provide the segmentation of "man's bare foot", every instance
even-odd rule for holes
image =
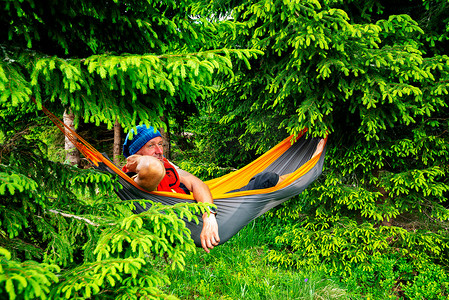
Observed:
[[[321,139],[318,144],[316,149],[313,155],[312,154],[312,158],[316,156],[322,152],[324,148],[325,142],[325,140],[323,139]]]

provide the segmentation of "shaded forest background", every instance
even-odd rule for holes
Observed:
[[[196,205],[187,204],[172,208],[155,205],[146,214],[132,215],[132,202],[121,201],[114,195],[115,179],[89,168],[78,168],[64,162],[66,153],[61,151],[62,137],[41,112],[42,105],[62,118],[64,111],[72,111],[76,129],[100,150],[112,153],[109,131],[117,121],[125,131],[144,122],[169,132],[172,157],[176,163],[204,180],[240,168],[287,136],[308,128],[311,136],[329,136],[324,173],[308,190],[265,216],[276,224],[276,235],[265,242],[269,250],[266,257],[271,263],[291,270],[317,270],[338,278],[362,297],[396,297],[410,299],[447,299],[449,292],[449,204],[448,199],[449,121],[448,95],[449,77],[449,2],[445,0],[349,1],[106,1],[2,1],[0,12],[0,109],[0,220],[1,294],[11,298],[158,298],[175,297],[162,288],[170,283],[167,268],[184,270],[186,254],[196,250],[191,240],[175,233],[187,231],[173,211],[189,215],[199,211]],[[163,268],[156,264],[156,256],[168,259]]]

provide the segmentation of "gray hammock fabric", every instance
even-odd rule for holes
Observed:
[[[218,208],[217,221],[219,230],[220,244],[225,243],[247,224],[264,213],[291,198],[301,193],[315,180],[319,177],[322,172],[326,148],[325,147],[317,163],[306,173],[294,181],[286,187],[264,193],[240,196],[233,196],[234,193],[221,194],[218,198],[214,198],[214,203]],[[306,138],[305,134],[264,170],[265,171],[274,172],[280,175],[292,173],[310,160],[315,150],[320,139],[316,138]],[[115,191],[121,200],[145,199],[161,203],[165,205],[172,205],[182,202],[195,202],[192,200],[188,200],[145,192],[137,188],[119,176],[119,181],[124,188]],[[196,246],[201,247],[200,234],[203,226],[201,217],[198,225],[193,221],[184,220],[191,232],[191,236],[195,242]],[[141,213],[150,207],[150,203],[146,203],[146,208],[136,202],[135,205],[135,213]],[[101,162],[98,169],[115,174],[111,169]]]

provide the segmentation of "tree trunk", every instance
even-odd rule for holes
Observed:
[[[162,121],[166,123],[167,129],[167,131],[166,131],[162,128],[159,129],[161,133],[162,137],[164,141],[164,156],[168,159],[170,160],[171,158],[171,150],[170,135],[170,131],[169,122],[165,120],[167,119],[165,117],[161,117]]]
[[[117,117],[114,126],[114,135],[113,154],[113,163],[117,166],[120,164],[119,157],[121,153],[121,126],[117,119]]]
[[[69,162],[71,164],[80,166],[81,159],[80,158],[80,154],[78,150],[72,142],[66,136],[65,139],[65,147],[66,155],[65,160]],[[71,111],[70,109],[64,111],[63,120],[65,125],[69,127],[71,130],[75,131],[74,124],[74,115]]]

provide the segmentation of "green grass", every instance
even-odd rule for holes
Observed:
[[[287,270],[270,263],[266,260],[266,255],[269,250],[267,244],[269,240],[273,240],[275,225],[261,218],[251,223],[228,242],[212,250],[210,254],[205,253],[202,249],[198,249],[196,253],[189,254],[186,259],[186,267],[184,271],[176,270],[168,273],[171,283],[164,291],[183,299],[277,299],[281,300],[298,299],[352,299],[349,292],[338,281],[319,272],[304,272],[296,270]]]

